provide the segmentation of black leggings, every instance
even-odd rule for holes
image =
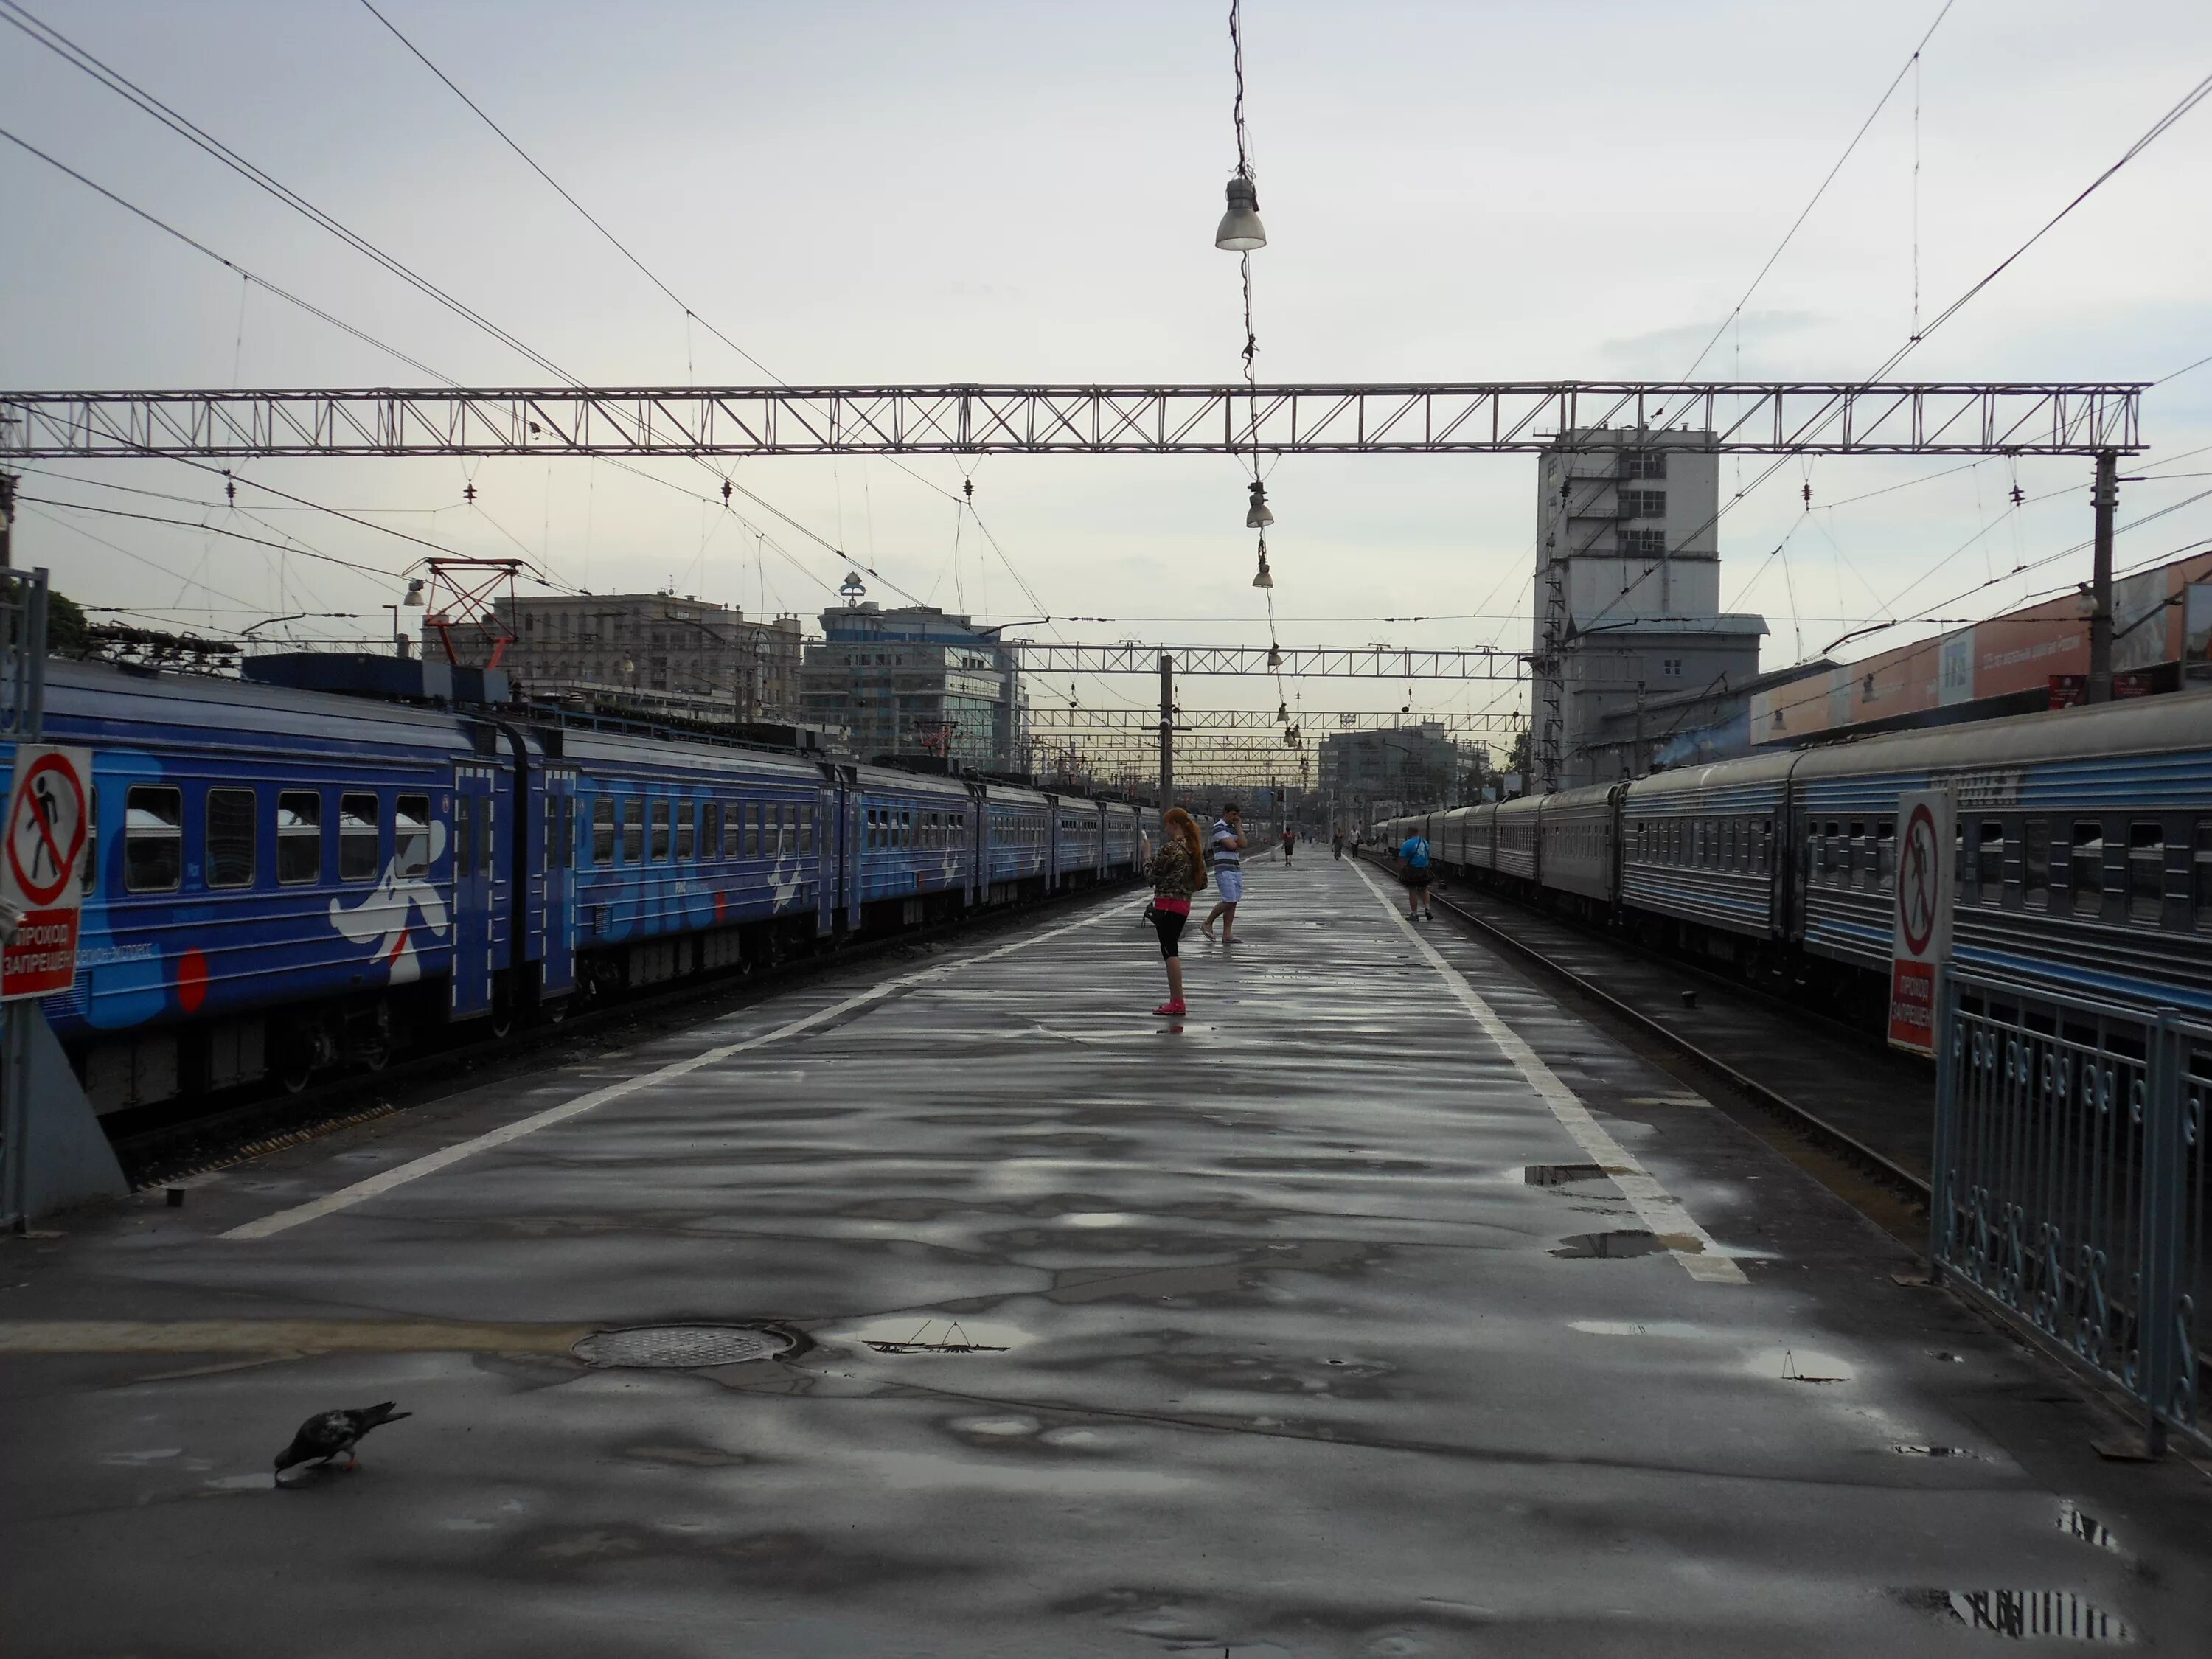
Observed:
[[[1164,958],[1174,958],[1179,955],[1178,942],[1188,919],[1188,912],[1173,912],[1156,908],[1152,910],[1152,921],[1158,937],[1161,954]]]

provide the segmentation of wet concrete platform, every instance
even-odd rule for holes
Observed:
[[[0,1598],[9,1655],[1976,1655],[2012,1638],[2201,1653],[2212,1618],[2212,1484],[2189,1462],[2115,1466],[2089,1449],[2113,1425],[2074,1384],[1936,1291],[1897,1285],[1911,1255],[1682,1085],[1588,1025],[1443,921],[1410,930],[1384,878],[1310,855],[1252,873],[1237,948],[1189,945],[1190,1017],[1165,1023],[1152,936],[1127,895],[863,980],[823,981],[647,1047],[472,1091],[235,1168],[190,1190],[0,1247]],[[608,1327],[769,1321],[795,1342],[781,1357],[678,1370],[607,1367],[577,1358]],[[270,1459],[310,1411],[392,1399],[415,1413],[365,1442],[361,1470],[271,1485]]]

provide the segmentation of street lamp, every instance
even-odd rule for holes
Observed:
[[[1249,173],[1241,172],[1229,180],[1226,188],[1227,209],[1217,228],[1215,245],[1220,250],[1247,252],[1267,246],[1267,238],[1258,210],[1255,184]]]

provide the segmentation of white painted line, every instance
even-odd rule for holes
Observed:
[[[1747,1285],[1749,1281],[1738,1263],[1725,1255],[1676,1199],[1666,1192],[1644,1166],[1598,1124],[1579,1097],[1422,935],[1358,862],[1352,867],[1404,933],[1576,1141],[1597,1163],[1604,1166],[1646,1227],[1655,1235],[1694,1240],[1698,1249],[1669,1250],[1692,1278],[1708,1283]]]
[[[892,978],[758,1036],[715,1048],[624,1079],[466,1140],[445,1147],[308,1202],[234,1227],[218,1236],[226,1240],[259,1240],[355,1206],[477,1154],[505,1145],[660,1082],[682,1076],[804,1032],[893,994],[1130,912],[1140,901],[1132,900],[1107,907],[1078,921],[981,952]]]

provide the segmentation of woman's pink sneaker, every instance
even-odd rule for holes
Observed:
[[[1187,1013],[1187,1005],[1182,999],[1174,999],[1159,1006],[1154,1010],[1155,1015],[1168,1016],[1181,1016]]]

